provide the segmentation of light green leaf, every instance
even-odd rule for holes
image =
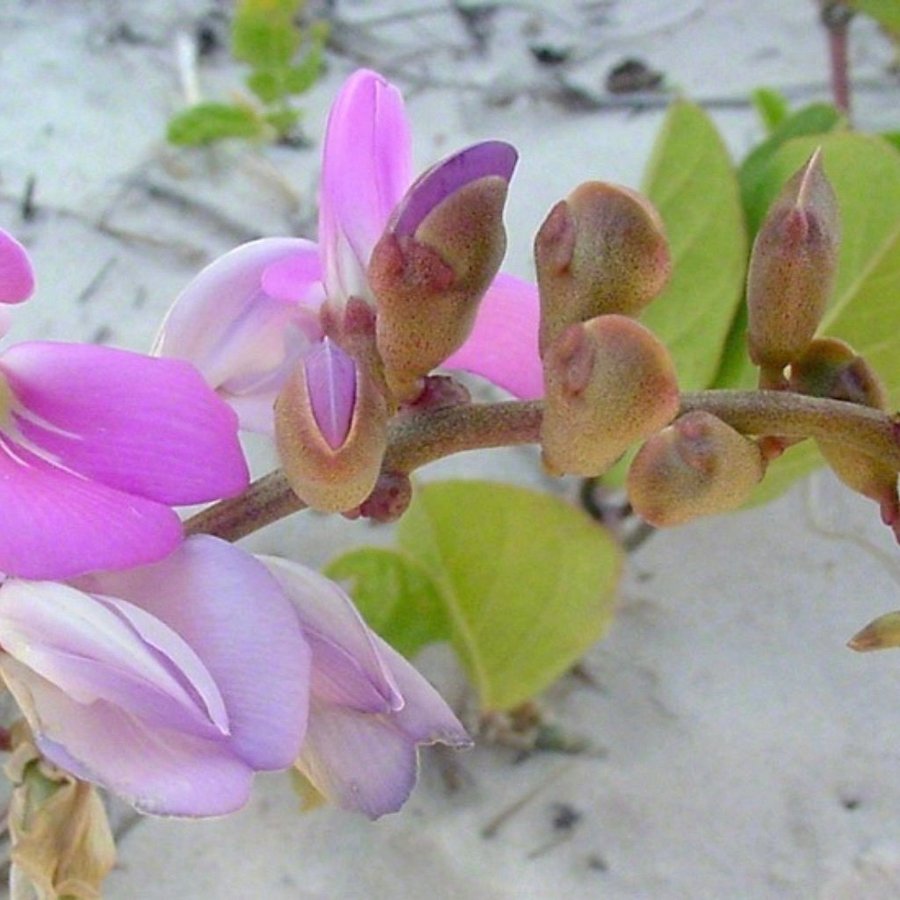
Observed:
[[[846,0],[847,4],[874,19],[888,30],[896,35],[900,35],[900,0]]]
[[[411,507],[398,525],[398,539],[402,550],[426,568],[448,606],[453,642],[486,710],[510,709],[534,696],[567,670],[608,628],[612,615],[614,591],[622,564],[622,551],[613,538],[580,510],[545,494],[507,485],[475,481],[447,481],[419,487]]]
[[[655,146],[642,189],[655,205],[664,220],[673,258],[673,277],[665,292],[642,314],[642,321],[665,342],[674,357],[682,390],[702,389],[709,385],[717,372],[723,346],[738,304],[742,299],[747,250],[744,222],[735,172],[725,146],[704,110],[684,101],[672,105]]]
[[[302,0],[240,0],[232,25],[232,51],[236,59],[243,61],[256,68],[267,69],[283,68],[288,65],[299,47],[301,39],[300,31],[294,24],[294,16],[302,4]]]
[[[255,69],[247,76],[246,83],[248,87],[263,103],[270,104],[280,99],[286,93],[284,83],[284,70]]]
[[[330,578],[345,584],[357,607],[370,626],[399,652],[410,659],[428,643],[450,640],[452,635],[447,602],[438,586],[422,565],[407,555],[394,550],[363,546],[340,556],[328,563],[324,573]]]
[[[169,121],[167,129],[167,140],[174,145],[198,146],[229,138],[250,139],[260,137],[266,125],[250,107],[212,102],[204,102],[191,107],[176,115]]]
[[[775,89],[762,87],[752,91],[751,99],[766,131],[770,133],[789,117],[790,113],[788,101],[784,94]]]

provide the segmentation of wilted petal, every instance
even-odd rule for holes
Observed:
[[[300,628],[296,611],[265,567],[246,552],[207,535],[188,538],[176,552],[155,565],[126,571],[95,573],[77,582],[81,589],[122,598],[145,610],[175,631],[195,651],[212,676],[225,701],[230,729],[229,748],[256,770],[286,768],[297,755],[305,731],[309,688],[309,650]]]
[[[538,355],[538,333],[540,310],[537,290],[535,285],[502,273],[497,276],[481,301],[473,330],[464,344],[443,363],[444,368],[466,371],[485,378],[523,400],[535,399],[543,396],[543,379],[541,361]]]
[[[312,411],[320,431],[331,448],[336,450],[343,444],[349,431],[355,405],[357,372],[354,360],[332,341],[327,338],[306,354],[303,360]]]
[[[19,433],[36,452],[81,475],[119,490],[172,505],[202,502],[239,493],[248,483],[247,469],[236,433],[236,415],[216,397],[193,367],[181,360],[159,359],[105,347],[45,342],[15,344],[0,357],[0,367],[16,398],[13,415]]]
[[[164,556],[177,546],[183,535],[178,516],[167,506],[115,490],[64,471],[5,441],[0,433],[0,572],[25,578],[44,579],[62,579],[99,568],[119,568],[151,562]]]
[[[75,702],[68,695],[8,655],[0,653],[0,671],[33,730],[40,751],[55,764],[82,779],[102,785],[127,800],[143,812],[160,815],[202,816],[221,815],[238,809],[247,802],[254,770],[232,753],[227,744],[148,724],[102,700],[86,706]]]
[[[228,721],[221,695],[203,663],[179,635],[139,609],[112,598],[94,597],[63,584],[10,580],[0,587],[0,644],[4,651],[68,694],[76,702],[87,705],[99,700],[107,701],[162,727],[177,728],[203,737],[218,738],[228,732]]]
[[[27,252],[19,242],[4,230],[0,228],[0,303],[19,303],[29,298],[33,292],[35,284],[33,270]]]
[[[187,287],[170,308],[154,347],[155,355],[187,359],[200,369],[207,381],[239,412],[242,427],[257,431],[271,431],[271,406],[288,372],[311,343],[322,336],[317,313],[324,294],[318,248],[308,240],[292,239],[262,239],[238,247],[210,264]]]
[[[313,692],[321,701],[368,712],[388,712],[403,707],[403,699],[379,652],[373,635],[346,594],[334,582],[313,570],[292,561],[263,555],[260,560],[274,576],[295,607],[303,629],[313,649]]]
[[[360,70],[348,79],[331,109],[323,149],[323,163],[320,196],[319,238],[322,250],[327,294],[334,301],[354,296],[368,298],[365,273],[371,251],[381,234],[392,211],[411,181],[411,138],[401,93],[387,81],[372,71]]]
[[[481,178],[496,176],[509,182],[518,158],[515,148],[505,142],[489,141],[468,147],[433,166],[419,177],[407,191],[395,213],[392,228],[396,236],[413,235],[424,218],[445,199],[463,187]]]

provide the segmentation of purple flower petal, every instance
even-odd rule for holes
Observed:
[[[151,614],[181,636],[196,653],[211,674],[225,701],[231,733],[227,746],[255,770],[281,769],[289,766],[297,755],[305,732],[308,703],[310,654],[295,610],[266,568],[246,552],[215,538],[198,536],[188,538],[176,552],[157,564],[127,571],[95,573],[77,582],[81,589],[122,598]]]
[[[317,425],[329,446],[335,450],[342,446],[349,432],[355,406],[357,373],[355,361],[332,341],[327,338],[312,349],[303,359],[311,407]]]
[[[481,302],[473,330],[464,344],[443,363],[443,368],[463,370],[485,378],[522,400],[535,399],[543,396],[543,377],[541,361],[538,355],[539,298],[535,285],[502,273],[497,276]]]
[[[248,799],[254,771],[230,752],[227,744],[153,726],[104,701],[83,705],[5,653],[0,655],[0,671],[33,730],[39,748],[47,758],[78,777],[106,787],[133,804],[140,811],[156,815],[201,816],[223,815],[241,808]]]
[[[400,809],[408,798],[416,782],[418,766],[416,745],[400,730],[390,718],[362,713],[347,708],[313,704],[306,741],[296,766],[330,802],[346,810],[360,812],[373,819]]]
[[[35,285],[33,270],[27,253],[23,246],[5,230],[0,229],[0,303],[19,303],[27,299],[32,295]]]
[[[124,493],[64,471],[9,443],[0,432],[0,571],[25,578],[61,579],[99,568],[119,568],[151,562],[171,552],[182,539],[181,523],[173,511],[166,506]]]
[[[497,141],[488,141],[468,147],[434,165],[419,177],[407,191],[393,217],[392,229],[397,236],[413,235],[426,216],[445,199],[469,183],[488,176],[497,176],[509,182],[518,159],[517,151],[509,144]]]
[[[402,98],[398,90],[376,73],[360,69],[347,80],[331,109],[324,143],[320,200],[319,237],[328,297],[335,302],[352,297],[370,298],[365,275],[372,249],[384,230],[389,217],[411,180],[411,137]]]
[[[73,472],[119,490],[167,504],[184,504],[202,502],[239,493],[248,484],[248,472],[236,434],[237,422],[234,413],[216,397],[193,367],[181,360],[159,359],[105,347],[45,342],[15,344],[0,357],[0,372],[6,376],[15,398],[12,415],[17,431],[7,435]]]
[[[307,240],[291,239],[262,239],[241,246],[219,258],[203,270],[178,297],[168,313],[154,347],[155,355],[187,359],[199,368],[209,384],[240,413],[241,427],[256,431],[272,432],[272,405],[286,377],[311,342],[321,339],[318,310],[324,296],[318,247]]]
[[[390,712],[402,707],[403,701],[391,674],[380,656],[373,635],[350,600],[337,584],[313,570],[292,561],[274,557],[261,556],[260,560],[274,576],[295,608],[305,634],[313,650],[313,693],[324,702],[341,705],[368,712]]]
[[[173,728],[203,737],[218,739],[228,733],[228,718],[217,686],[195,653],[177,634],[138,609],[122,609],[122,603],[109,598],[96,598],[61,583],[8,581],[0,587],[0,647],[78,702],[88,705],[98,700],[105,700],[159,727]]]

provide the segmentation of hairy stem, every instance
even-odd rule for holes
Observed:
[[[900,471],[900,421],[880,411],[852,403],[802,395],[786,391],[734,391],[716,390],[681,394],[681,413],[704,409],[746,435],[776,435],[797,439],[817,437],[848,444]],[[424,412],[399,415],[390,424],[387,450],[383,466],[385,472],[407,474],[435,460],[463,451],[539,442],[543,408],[542,401],[514,401],[496,404],[462,405]],[[206,533],[234,541],[306,507],[304,502],[294,494],[280,470],[256,480],[242,496],[215,504],[185,521],[186,534]]]

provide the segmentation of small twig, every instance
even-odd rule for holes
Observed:
[[[574,768],[575,762],[573,761],[561,766],[492,818],[481,830],[481,836],[485,839],[491,839],[496,836],[502,827],[537,797],[544,790]]]

